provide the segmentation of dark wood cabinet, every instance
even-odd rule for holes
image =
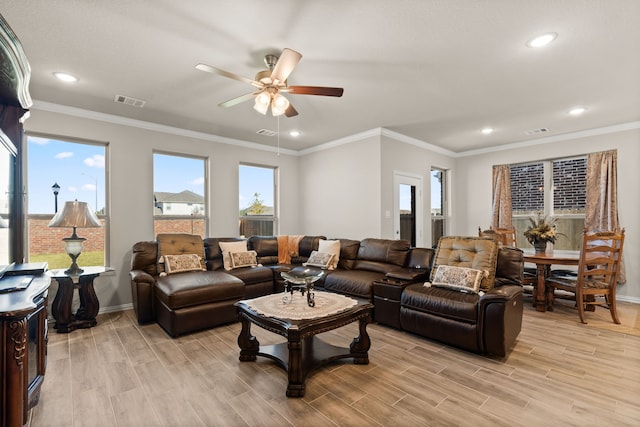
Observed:
[[[49,275],[44,274],[34,277],[28,287],[23,290],[0,293],[0,341],[2,348],[0,370],[0,382],[2,389],[0,396],[0,424],[4,427],[22,426],[27,422],[29,409],[37,403],[45,373],[48,334],[47,311],[48,291],[51,279]],[[0,279],[0,284],[7,278]]]

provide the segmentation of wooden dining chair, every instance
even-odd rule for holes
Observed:
[[[589,232],[585,229],[582,240],[578,269],[575,276],[566,276],[550,275],[545,281],[549,306],[553,306],[554,291],[558,289],[574,293],[581,322],[586,324],[584,313],[586,309],[590,311],[587,307],[604,306],[608,307],[614,322],[620,324],[616,308],[616,290],[625,234],[625,230],[619,231],[603,231]]]
[[[514,228],[497,228],[495,229],[491,227],[489,229],[483,230],[479,226],[478,229],[479,237],[491,237],[497,240],[500,245],[505,246],[512,247],[516,247],[516,233]]]

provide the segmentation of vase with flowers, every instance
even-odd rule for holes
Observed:
[[[543,253],[546,251],[547,243],[550,242],[555,243],[558,237],[562,235],[562,233],[558,233],[556,229],[556,219],[545,216],[539,213],[534,217],[529,217],[529,225],[524,234],[530,244],[534,246],[536,253]]]

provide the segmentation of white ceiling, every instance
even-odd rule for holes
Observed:
[[[230,108],[220,108],[216,104],[252,91],[248,84],[195,70],[195,64],[202,62],[251,78],[264,67],[263,55],[291,47],[304,55],[289,79],[289,84],[344,87],[343,98],[287,95],[300,114],[293,118],[280,117],[281,147],[298,150],[381,127],[457,152],[632,122],[640,121],[640,1],[634,0],[277,0],[184,0],[90,0],[4,0],[0,11],[21,41],[32,68],[31,95],[35,100],[106,113],[247,141],[275,146],[277,138],[255,134],[260,129],[277,130],[278,119],[255,112],[250,101]],[[524,45],[531,37],[550,31],[558,33],[557,40],[545,48],[533,49]],[[144,109],[112,102],[116,93],[146,100]],[[51,75],[56,71],[68,71],[81,79],[73,85],[61,83]],[[580,117],[569,116],[566,111],[575,106],[585,106],[589,110]],[[547,133],[527,137],[525,131],[548,127]],[[295,140],[284,133],[291,129],[299,129],[303,135]],[[479,132],[486,125],[496,129],[487,137]]]

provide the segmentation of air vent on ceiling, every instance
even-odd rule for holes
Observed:
[[[131,97],[122,95],[115,95],[114,100],[114,102],[128,105],[141,108],[145,105],[146,101],[144,100]]]
[[[538,129],[530,130],[523,132],[527,135],[534,135],[548,132],[548,129],[546,128],[542,128]]]
[[[273,136],[277,135],[277,132],[271,130],[265,129],[261,129],[256,132],[256,133],[261,135],[268,136]]]

